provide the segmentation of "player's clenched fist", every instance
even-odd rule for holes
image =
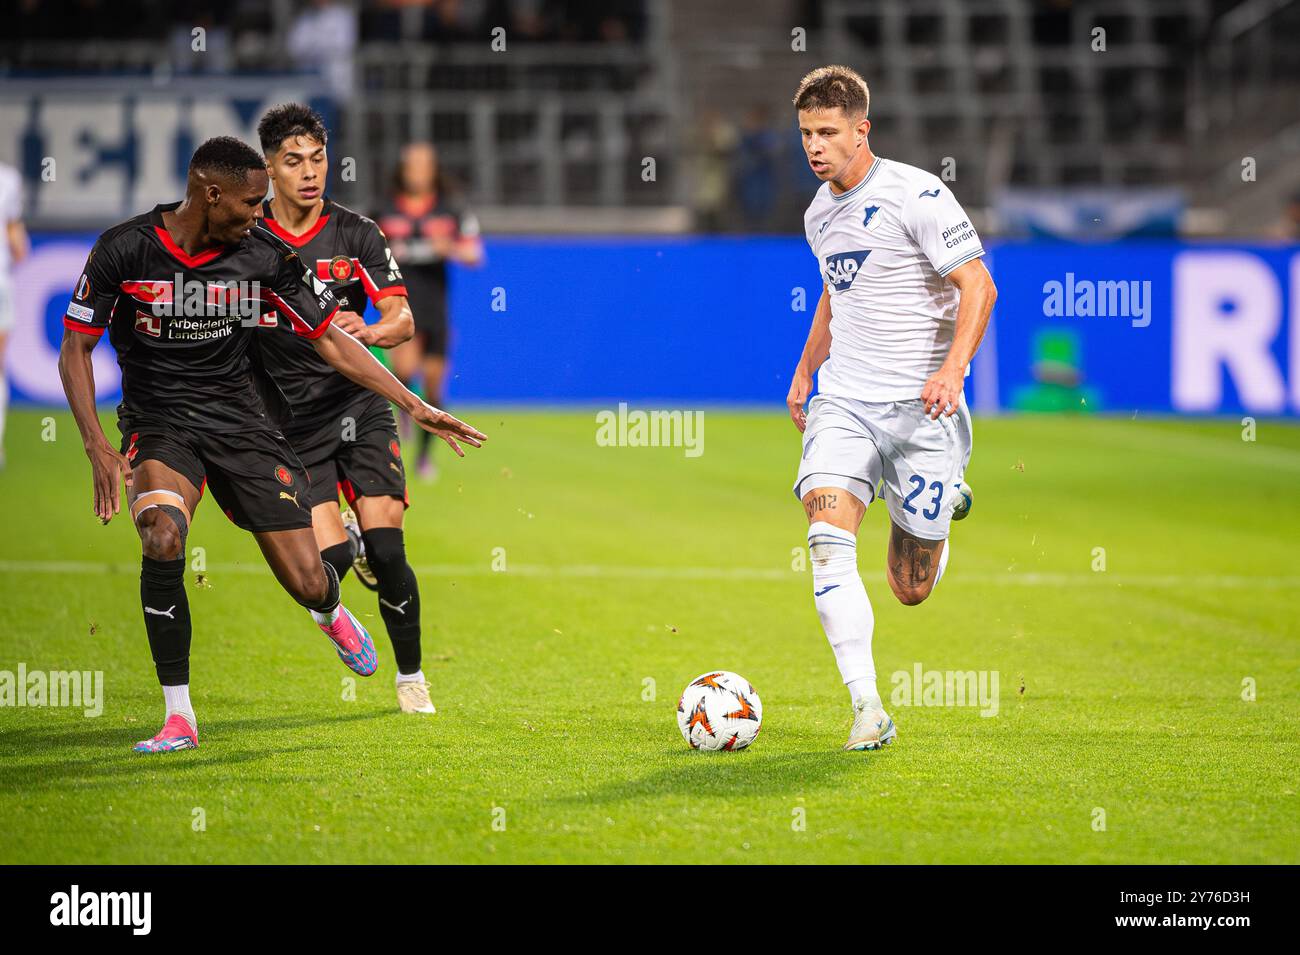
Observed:
[[[475,447],[481,447],[481,442],[487,440],[487,436],[470,425],[443,411],[422,402],[411,414],[412,419],[423,429],[442,438],[458,456],[465,457],[457,439]]]
[[[360,333],[366,328],[366,323],[363,317],[355,312],[340,309],[336,314],[333,321],[333,326],[355,337],[360,337]]]
[[[801,366],[794,374],[787,398],[787,403],[792,420],[801,433],[806,429],[806,417],[805,404],[812,389],[812,378]]]

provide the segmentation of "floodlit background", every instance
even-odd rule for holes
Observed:
[[[21,170],[32,252],[13,273],[8,463],[0,475],[0,861],[191,862],[1297,862],[1300,685],[1295,560],[1300,441],[1300,0],[820,0],[371,0],[367,2],[6,0],[0,4],[0,161]],[[307,617],[274,583],[252,539],[202,504],[188,539],[199,751],[142,763],[129,747],[155,729],[161,704],[140,621],[138,543],[128,519],[95,525],[88,467],[56,373],[62,314],[97,232],[181,194],[191,150],[217,133],[253,139],[259,115],[286,100],[308,100],[327,118],[334,199],[377,218],[391,208],[395,167],[405,143],[434,142],[459,200],[482,224],[485,262],[452,270],[449,408],[491,435],[463,461],[442,452],[437,483],[413,482],[404,533],[421,588],[424,664],[439,715],[423,725],[395,712],[390,651],[372,596],[349,579],[343,597],[375,631],[381,675],[352,685]],[[826,63],[850,64],[870,82],[873,151],[942,176],[980,229],[1001,295],[967,387],[974,414],[973,515],[956,527],[943,585],[919,608],[898,605],[884,580],[887,515],[873,506],[860,532],[859,567],[874,607],[877,679],[900,743],[863,761],[840,751],[851,713],[813,604],[803,515],[790,492],[801,447],[783,402],[822,287],[801,228],[816,182],[803,161],[791,99],[800,76]],[[762,694],[763,732],[753,748],[714,759],[687,749],[674,720],[681,686],[712,667],[742,673]],[[4,705],[18,667],[103,674],[103,712]],[[922,675],[959,672],[998,684],[996,707],[917,698]],[[691,443],[645,448],[612,423],[660,410],[696,426]],[[114,440],[117,365],[107,342],[94,351],[104,427]]]
[[[530,0],[171,3],[128,1],[7,2],[0,56],[0,160],[22,170],[34,255],[16,271],[18,317],[7,360],[15,402],[62,403],[53,365],[64,301],[95,231],[181,194],[189,152],[208,135],[237,134],[251,141],[258,116],[273,103],[305,98],[328,118],[335,199],[376,217],[388,208],[401,145],[429,140],[487,237],[487,267],[453,276],[452,400],[780,402],[819,291],[817,269],[800,236],[801,214],[817,184],[803,162],[789,98],[800,75],[816,65],[839,61],[860,69],[872,88],[873,150],[942,175],[982,230],[1001,291],[994,328],[976,366],[970,397],[980,412],[1014,408],[1292,415],[1300,408],[1290,251],[1300,229],[1300,117],[1295,108],[1300,65],[1300,4],[1269,0],[789,2],[713,3],[637,0],[593,4]],[[1145,315],[1046,315],[1044,284],[1082,280],[1150,283]],[[114,399],[111,363],[104,357],[103,398]],[[506,310],[490,308],[500,287]]]

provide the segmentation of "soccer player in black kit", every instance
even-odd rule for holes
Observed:
[[[119,479],[125,477],[129,509],[142,542],[141,595],[145,626],[167,709],[163,727],[152,739],[135,744],[138,752],[165,752],[196,747],[199,733],[188,691],[191,626],[184,583],[186,534],[206,486],[232,522],[253,533],[279,583],[309,610],[346,665],[363,676],[377,668],[373,642],[356,618],[340,605],[338,574],[321,560],[311,529],[308,474],[271,417],[280,392],[249,353],[267,302],[334,367],[406,409],[413,419],[461,453],[459,441],[478,447],[485,435],[409,393],[354,337],[331,325],[338,307],[331,292],[291,249],[259,224],[269,181],[262,156],[238,139],[219,137],[201,144],[190,162],[185,200],[162,206],[103,232],[92,250],[65,315],[59,365],[63,384],[92,466],[95,514],[106,524],[120,509]],[[108,442],[96,417],[91,351],[106,329],[122,370],[123,401],[119,406],[120,451]]]
[[[373,577],[381,614],[392,643],[397,666],[396,687],[399,710],[405,713],[435,713],[421,667],[419,583],[406,557],[402,524],[408,499],[400,442],[389,402],[339,373],[286,323],[277,322],[257,338],[264,364],[283,390],[293,412],[282,431],[308,471],[313,528],[322,559],[342,577],[359,556],[339,508],[341,489],[359,520],[365,567]],[[368,345],[387,348],[410,339],[415,329],[401,273],[377,224],[324,196],[328,172],[327,131],[319,115],[303,104],[291,103],[272,108],[261,120],[257,129],[275,195],[264,207],[264,225],[296,251],[341,304],[333,323]],[[380,313],[380,321],[368,326],[362,316],[368,298]]]

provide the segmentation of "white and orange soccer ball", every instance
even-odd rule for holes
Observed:
[[[762,704],[758,694],[747,680],[734,673],[720,670],[704,673],[688,685],[679,700],[677,715],[678,724],[683,736],[692,748],[706,750],[739,750],[751,745],[761,729]]]

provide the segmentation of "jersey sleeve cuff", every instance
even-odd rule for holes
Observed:
[[[388,297],[395,296],[409,297],[407,289],[404,285],[395,285],[368,292],[368,297],[372,303],[377,305],[380,300]]]
[[[337,314],[342,306],[336,305],[335,307],[320,324],[310,331],[300,333],[301,336],[310,340],[316,339],[323,335]]]
[[[101,326],[92,326],[78,320],[75,320],[65,315],[63,322],[65,329],[66,329],[98,337],[102,336],[105,328]]]
[[[941,277],[945,277],[953,270],[969,261],[984,255],[986,251],[980,246],[962,255],[944,267],[936,270]]]

